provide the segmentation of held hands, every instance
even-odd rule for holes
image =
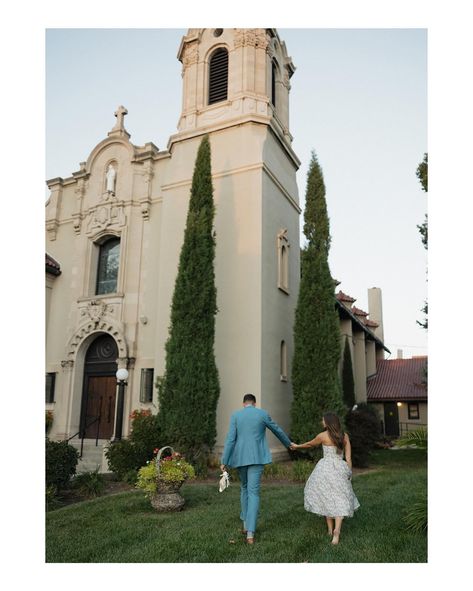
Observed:
[[[299,445],[293,442],[292,441],[289,447],[289,449],[293,451],[299,448]]]
[[[227,467],[223,464],[220,465],[220,469],[223,473],[224,472],[226,468]]]

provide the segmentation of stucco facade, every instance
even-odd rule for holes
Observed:
[[[151,402],[140,402],[141,369],[154,369],[154,378],[162,375],[165,367],[164,348],[168,335],[170,307],[182,242],[197,149],[204,134],[209,134],[212,153],[212,173],[215,207],[217,306],[215,348],[221,391],[217,414],[217,454],[222,447],[231,412],[240,405],[243,394],[251,391],[282,427],[289,429],[289,411],[292,398],[291,383],[281,372],[283,342],[289,373],[293,349],[292,329],[299,285],[299,207],[296,172],[300,163],[292,149],[289,128],[289,80],[295,68],[275,29],[190,29],[180,45],[178,56],[183,65],[183,104],[177,133],[170,138],[166,150],[160,151],[152,142],[135,147],[125,127],[126,108],[117,108],[116,122],[106,138],[95,147],[77,172],[66,178],[60,177],[47,181],[51,194],[46,207],[46,251],[60,263],[61,274],[48,282],[47,347],[46,372],[55,374],[55,400],[46,407],[55,411],[51,438],[66,438],[79,431],[88,395],[85,373],[92,345],[100,335],[111,335],[116,347],[115,367],[128,369],[129,376],[125,394],[123,436],[129,432],[129,413],[138,407],[158,411],[156,389]],[[209,59],[219,47],[228,52],[228,91],[226,99],[208,105]],[[104,245],[115,238],[119,255],[113,291],[99,294],[97,276]],[[108,413],[115,420],[116,404],[110,394]],[[283,449],[272,435],[270,444],[276,454]],[[113,180],[107,175],[113,168]]]
[[[337,306],[340,322],[341,343],[340,376],[342,371],[344,346],[347,340],[350,349],[353,373],[355,397],[356,403],[367,403],[367,380],[375,375],[377,371],[377,360],[384,359],[385,351],[390,353],[379,336],[383,334],[382,301],[381,288],[368,288],[369,313],[365,312],[353,305],[356,299],[340,291],[336,294]]]

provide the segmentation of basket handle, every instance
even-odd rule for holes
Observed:
[[[161,456],[164,450],[169,449],[171,450],[171,453],[174,453],[174,449],[170,446],[166,446],[162,448],[161,448],[158,453],[156,457],[156,465],[157,473],[159,476],[160,470],[160,462]]]

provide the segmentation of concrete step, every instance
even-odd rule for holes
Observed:
[[[82,456],[79,460],[76,471],[78,473],[94,471],[98,468],[100,473],[110,473],[107,460],[104,453],[109,444],[109,440],[98,440],[96,447],[95,439],[84,439],[82,452]],[[81,445],[81,440],[71,440],[69,444],[73,445],[80,453]]]

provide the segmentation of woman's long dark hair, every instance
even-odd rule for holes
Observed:
[[[336,414],[331,412],[327,412],[322,416],[326,426],[326,430],[332,442],[336,445],[338,454],[342,452],[344,448],[344,432],[341,426],[340,419]]]

